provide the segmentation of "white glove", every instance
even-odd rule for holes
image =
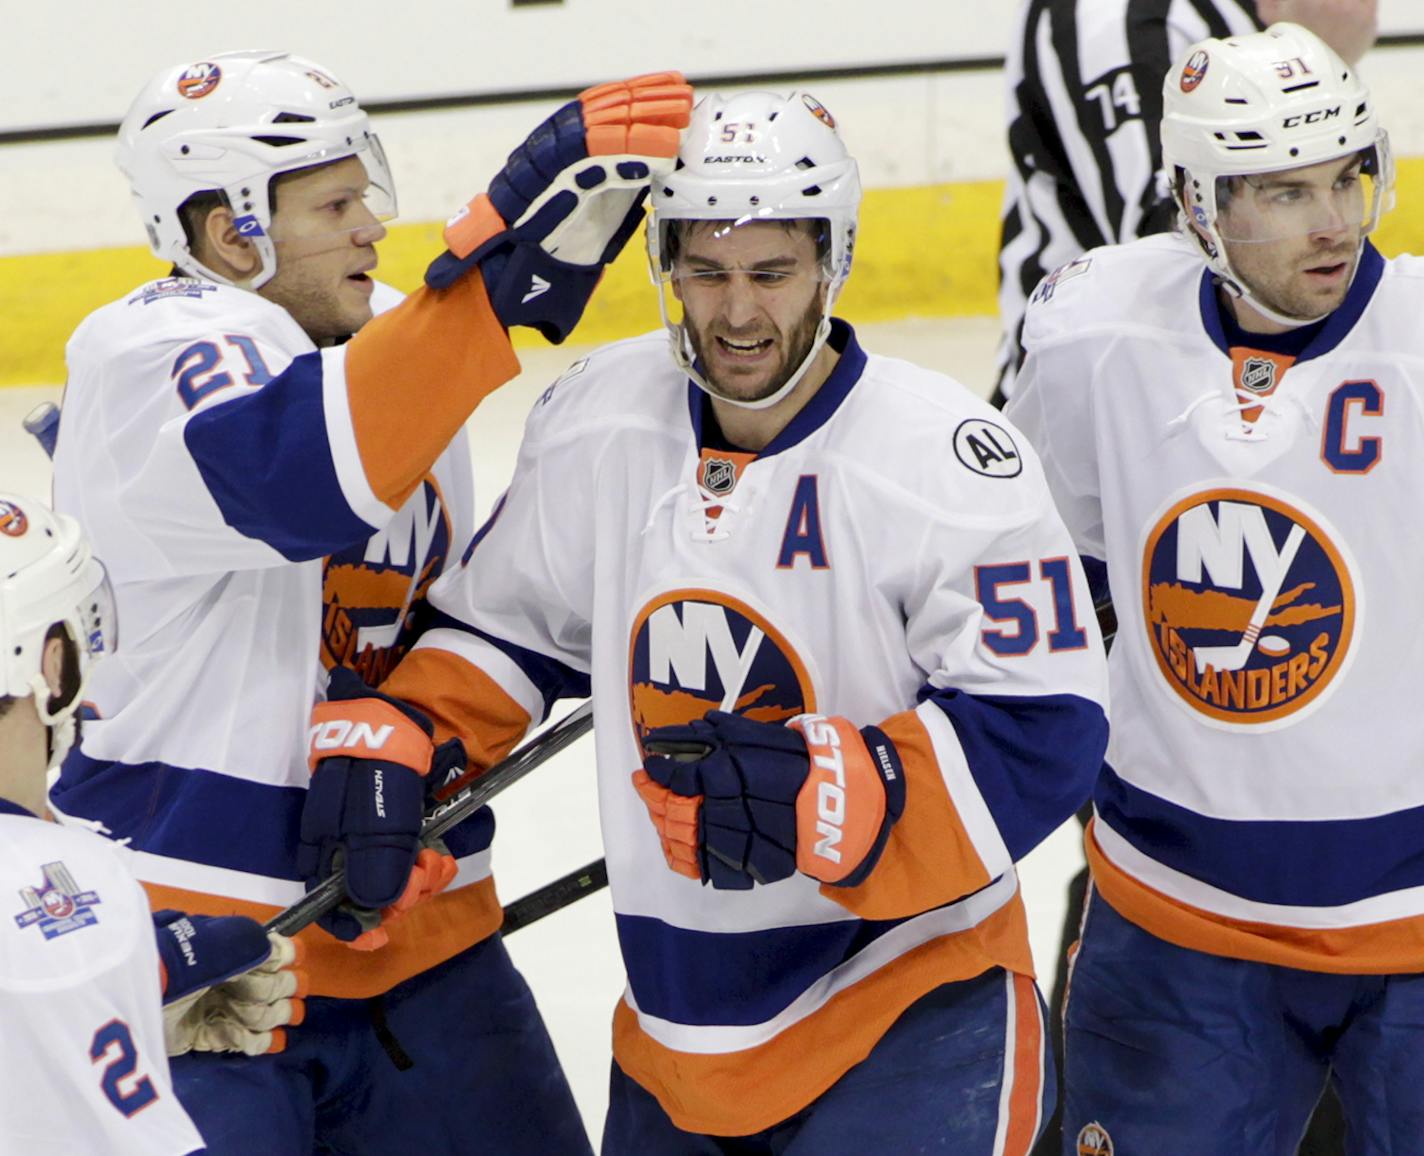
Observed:
[[[192,1052],[234,1052],[252,1056],[282,1051],[286,1042],[285,1027],[299,1025],[304,1016],[304,998],[307,988],[306,975],[299,967],[302,955],[298,942],[271,931],[268,937],[273,949],[266,962],[253,969],[213,987],[200,989],[164,1007],[164,1030],[167,1055],[177,1056]]]

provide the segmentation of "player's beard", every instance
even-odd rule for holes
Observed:
[[[317,345],[350,337],[373,317],[369,299],[349,289],[344,271],[350,260],[342,253],[343,265],[333,268],[333,262],[321,260],[329,254],[320,254],[309,260],[298,259],[283,261],[280,249],[277,274],[258,291],[262,296],[285,309]]]
[[[772,396],[799,370],[811,352],[821,320],[821,306],[819,294],[789,332],[777,334],[777,348],[783,352],[780,361],[762,384],[750,386],[724,382],[712,369],[705,352],[705,343],[715,340],[685,318],[684,323],[693,353],[708,383],[717,395],[736,402],[756,402]]]
[[[1313,253],[1282,258],[1270,253],[1265,246],[1257,246],[1247,243],[1228,245],[1228,253],[1232,268],[1254,300],[1281,315],[1306,321],[1321,317],[1337,309],[1344,301],[1360,257],[1362,239],[1357,235],[1352,242],[1322,248]],[[1312,286],[1307,269],[1344,263],[1343,273],[1330,286]]]

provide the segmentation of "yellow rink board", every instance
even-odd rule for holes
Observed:
[[[889,321],[912,317],[991,315],[996,311],[997,251],[1003,182],[985,181],[866,191],[854,270],[838,312],[853,322]],[[0,257],[0,386],[56,383],[64,380],[63,348],[68,336],[87,313],[165,271],[142,246]],[[655,328],[660,322],[641,243],[634,240],[611,268],[576,332],[579,343],[601,343]],[[1397,206],[1375,235],[1376,243],[1385,254],[1424,253],[1424,157],[1399,161]],[[379,277],[403,290],[414,288],[430,258],[441,249],[439,223],[397,224],[380,247]],[[516,330],[515,345],[543,344],[533,331]]]

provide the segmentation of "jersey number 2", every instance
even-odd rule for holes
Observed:
[[[157,1099],[158,1094],[148,1077],[138,1072],[138,1054],[128,1025],[121,1020],[115,1018],[97,1030],[90,1045],[91,1062],[105,1061],[101,1083],[104,1094],[117,1110],[126,1117],[131,1117]]]

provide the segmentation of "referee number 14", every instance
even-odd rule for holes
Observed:
[[[1086,89],[1085,97],[1098,103],[1105,131],[1111,133],[1124,121],[1141,117],[1141,102],[1130,71],[1124,69]]]

